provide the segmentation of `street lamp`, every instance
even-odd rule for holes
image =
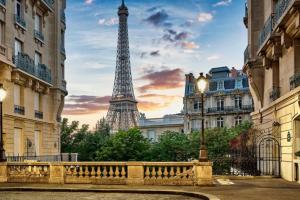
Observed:
[[[199,155],[199,160],[200,162],[204,162],[208,161],[207,153],[207,149],[205,145],[204,127],[204,93],[207,87],[208,83],[207,78],[202,74],[204,73],[200,73],[200,75],[198,79],[197,80],[197,88],[201,95],[201,113],[202,117],[201,136],[201,143]]]
[[[0,162],[5,162],[6,160],[5,151],[3,145],[4,145],[3,142],[3,122],[2,115],[3,115],[2,108],[2,104],[4,99],[5,99],[6,95],[6,91],[3,87],[3,84],[0,84],[0,124],[1,128],[0,129],[1,133],[0,150]]]

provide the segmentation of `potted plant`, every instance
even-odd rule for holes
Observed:
[[[295,153],[295,157],[296,155],[300,160],[300,151],[298,151]]]

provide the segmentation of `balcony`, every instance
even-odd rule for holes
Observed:
[[[61,18],[60,16],[61,21],[61,23],[62,21],[65,25],[66,19],[65,13],[62,9],[61,14]]]
[[[293,2],[298,2],[296,1],[300,2],[297,0],[280,0],[276,3],[274,11],[274,20],[276,24],[278,24],[281,18],[286,11],[290,6],[292,3]]]
[[[43,119],[43,112],[37,111],[35,109],[35,118],[39,119]]]
[[[240,107],[231,106],[219,107],[215,107],[209,108],[207,109],[207,113],[226,113],[224,114],[228,113],[243,112],[252,112],[253,110],[253,106],[251,105],[244,105]]]
[[[244,64],[246,64],[249,60],[250,55],[249,54],[249,45],[248,45],[245,50],[244,53]]]
[[[21,53],[17,54],[19,55],[13,57],[13,61],[16,67],[21,70],[31,75],[35,76],[35,77],[44,81],[50,84],[52,84],[51,71],[47,66],[43,64],[38,64],[40,65],[36,66],[35,67],[34,60],[30,58],[27,54]]]
[[[245,15],[243,19],[244,24],[246,27],[247,29],[248,27],[248,4],[246,1],[245,6]]]
[[[16,24],[22,28],[22,29],[26,30],[26,24],[25,19],[21,16],[17,16],[19,15],[15,14],[15,24]]]
[[[6,0],[0,0],[0,6],[5,7],[6,5]]]
[[[53,11],[54,1],[55,0],[41,0],[43,6],[47,9],[51,11]]]
[[[292,90],[299,86],[300,86],[300,73],[298,73],[294,75],[290,78],[290,90]]]
[[[272,15],[271,15],[265,23],[264,26],[259,35],[259,48],[261,49],[268,39],[271,37],[273,29],[274,29],[274,19]]]
[[[34,37],[41,42],[44,43],[44,36],[42,32],[37,30],[34,30]]]
[[[65,49],[64,45],[61,45],[60,49],[61,53],[65,55]]]
[[[278,87],[273,87],[270,93],[270,97],[269,95],[271,101],[274,101],[280,97],[280,88]]]
[[[14,113],[22,115],[25,115],[25,108],[23,106],[15,105],[14,106]]]

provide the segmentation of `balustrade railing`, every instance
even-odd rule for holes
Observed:
[[[280,19],[287,9],[293,0],[278,0],[278,1],[275,6],[274,13],[274,19],[275,23],[278,23]]]
[[[0,5],[5,6],[6,6],[6,0],[0,0]]]
[[[126,163],[104,163],[98,162],[100,163],[70,163],[64,164],[65,176],[65,182],[68,183],[83,183],[104,184],[126,184],[127,170],[127,168]]]
[[[164,185],[178,185],[180,182],[180,185],[193,185],[194,177],[193,164],[191,163],[145,163],[144,170],[144,179],[145,185],[157,185],[155,184]]]
[[[53,9],[54,1],[55,0],[42,0],[43,3],[48,7],[52,9]]]
[[[300,86],[300,73],[297,73],[293,75],[290,79],[290,90],[292,90],[299,86]]]
[[[266,22],[265,22],[264,26],[261,31],[259,35],[259,47],[261,48],[262,46],[265,42],[271,35],[274,27],[274,20],[273,15],[270,15]]]
[[[44,42],[44,36],[42,32],[38,30],[34,30],[34,34],[35,38],[43,42]]]
[[[49,182],[50,169],[50,164],[48,163],[8,163],[7,168],[7,182],[22,182],[31,183],[29,182],[36,183],[45,183]]]
[[[62,153],[58,155],[51,155],[33,156],[28,155],[22,156],[7,156],[7,161],[10,162],[26,162],[30,161],[41,162],[77,162],[78,153]]]
[[[38,64],[38,66],[35,66],[34,60],[30,58],[27,54],[21,53],[19,53],[19,54],[13,57],[13,61],[17,68],[21,69],[21,70],[26,72],[46,82],[51,84],[52,82],[51,70],[45,65],[43,64]]]
[[[270,100],[273,101],[274,101],[280,97],[280,88],[278,87],[273,87],[271,91],[270,92]]]
[[[234,112],[253,111],[253,106],[251,105],[243,105],[240,107],[231,106],[217,107],[212,107],[207,109],[207,113],[221,113]]]

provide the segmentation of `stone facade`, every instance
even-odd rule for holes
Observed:
[[[233,69],[231,70],[227,67],[220,67],[216,68],[212,68],[207,76],[209,83],[209,87],[205,93],[204,100],[205,128],[228,127],[232,127],[245,121],[250,121],[250,112],[252,112],[253,106],[253,101],[249,89],[247,76],[239,70]],[[187,133],[201,129],[201,102],[200,95],[196,89],[196,79],[193,74],[186,74],[185,95],[183,99],[184,105],[184,131]]]
[[[184,123],[183,116],[182,114],[178,114],[176,115],[167,115],[162,118],[151,118],[147,119],[143,114],[141,118],[140,119],[139,124],[139,128],[142,132],[144,136],[145,137],[154,141],[157,141],[160,135],[167,131],[182,132],[184,132]]]
[[[299,159],[293,154],[300,150],[300,110],[299,106],[300,102],[300,73],[300,12],[299,10],[300,0],[248,0],[244,20],[245,24],[248,29],[248,46],[245,51],[245,61],[244,70],[249,77],[250,87],[254,102],[255,110],[252,114],[252,120],[256,128],[266,135],[278,141],[281,147],[280,155],[280,168],[281,176],[285,179],[291,181],[299,180]]]
[[[66,58],[64,46],[64,35],[66,27],[64,11],[66,7],[66,0],[57,0],[53,1],[49,0],[2,0],[0,6],[0,80],[7,92],[7,96],[3,103],[3,113],[4,119],[3,123],[4,141],[4,146],[7,156],[40,155],[56,155],[60,153],[60,118],[64,103],[64,98],[67,94],[65,77],[64,76],[64,62]]]

